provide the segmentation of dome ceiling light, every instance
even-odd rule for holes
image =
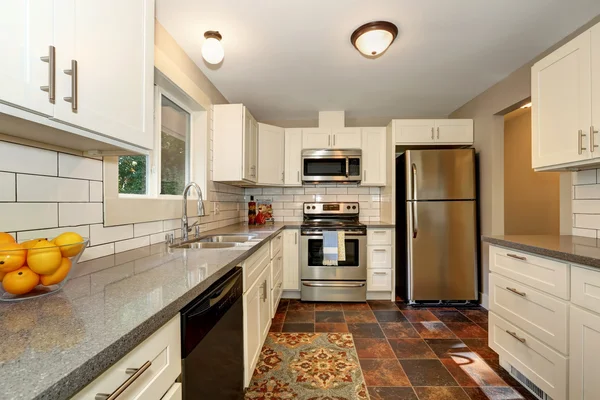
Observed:
[[[398,28],[393,23],[386,21],[376,21],[362,25],[353,32],[351,36],[351,42],[358,51],[367,57],[371,58],[375,58],[381,55],[394,41],[398,34]]]
[[[201,50],[203,58],[210,64],[219,64],[223,60],[224,56],[224,50],[222,44],[221,45],[222,35],[217,31],[207,31],[204,33],[205,41]]]

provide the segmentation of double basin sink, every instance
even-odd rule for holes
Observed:
[[[213,235],[195,239],[184,242],[171,245],[172,248],[187,249],[198,249],[209,248],[216,249],[236,247],[255,238],[258,235],[228,234],[221,235]]]

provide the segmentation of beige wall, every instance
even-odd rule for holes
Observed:
[[[560,233],[560,173],[542,172],[534,172],[531,168],[531,108],[515,110],[504,117],[504,233],[508,235],[529,235],[552,234],[556,235]]]

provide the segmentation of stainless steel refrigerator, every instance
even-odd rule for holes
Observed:
[[[396,246],[396,294],[409,302],[434,302],[441,301],[460,302],[478,299],[476,174],[474,149],[446,149],[442,150],[409,150],[396,159]]]

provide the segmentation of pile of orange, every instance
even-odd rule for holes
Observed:
[[[60,283],[67,277],[72,265],[70,258],[76,256],[83,248],[84,239],[78,234],[71,231],[58,236],[51,241],[44,239],[34,239],[20,244],[16,243],[13,237],[6,233],[0,233],[0,281],[4,290],[9,293],[16,295],[22,295],[30,292],[39,284],[50,286]]]

